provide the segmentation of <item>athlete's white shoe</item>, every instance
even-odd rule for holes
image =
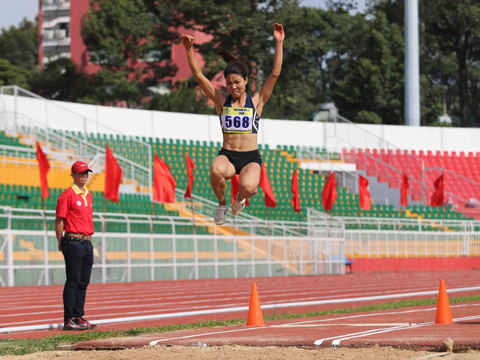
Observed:
[[[235,216],[239,215],[245,207],[246,203],[246,199],[241,200],[243,201],[238,201],[237,199],[238,193],[237,196],[236,195],[235,200],[232,206],[232,214]]]
[[[224,224],[226,220],[226,216],[228,209],[228,205],[219,205],[217,208],[216,214],[214,220],[214,221],[216,225],[220,225]]]

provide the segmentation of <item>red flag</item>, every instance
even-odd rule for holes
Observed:
[[[268,207],[276,208],[277,206],[267,173],[265,166],[262,166],[261,171],[259,186],[264,192],[264,196],[265,206]]]
[[[408,207],[408,198],[407,196],[409,188],[409,180],[405,173],[402,173],[401,195],[401,203],[403,206]]]
[[[293,195],[292,200],[292,204],[296,213],[300,211],[300,209],[299,190],[298,181],[297,169],[295,169],[291,180],[291,191]]]
[[[361,209],[366,210],[370,210],[371,208],[371,200],[369,188],[369,180],[359,175],[359,205]]]
[[[191,159],[188,154],[189,153],[185,153],[185,156],[187,168],[188,182],[188,186],[185,192],[184,197],[187,198],[192,198],[192,196],[191,195],[194,183],[194,176],[193,171],[194,167],[196,170],[196,166]]]
[[[171,172],[170,171],[170,167],[164,162],[155,154],[154,159],[154,170],[153,193],[153,200],[162,203],[171,203],[175,202],[175,192],[176,182]]]
[[[443,174],[442,174],[435,180],[434,185],[435,190],[431,198],[431,206],[443,206],[444,204],[444,181]]]
[[[106,145],[105,177],[105,187],[104,194],[105,198],[114,202],[118,202],[120,200],[119,189],[123,173],[123,172],[110,149]]]
[[[47,179],[47,175],[50,170],[50,166],[47,158],[40,146],[38,142],[36,142],[36,147],[37,151],[36,154],[37,160],[39,164],[40,179],[41,185],[41,198],[45,198],[49,197],[49,191]]]
[[[338,195],[337,192],[337,183],[335,177],[335,172],[330,172],[329,178],[328,179],[322,191],[321,198],[322,196],[322,203],[324,208],[326,212],[331,211],[336,200]]]
[[[235,200],[235,198],[239,190],[239,185],[240,185],[239,181],[239,177],[236,173],[231,179],[231,190],[232,201],[231,199],[232,205]],[[249,206],[250,204],[248,198],[246,201],[246,206]]]

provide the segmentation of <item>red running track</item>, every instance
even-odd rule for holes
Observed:
[[[410,299],[420,296],[412,296],[365,301],[357,300],[348,300],[360,297],[389,295],[394,296],[422,291],[438,291],[440,279],[444,279],[448,290],[472,287],[480,285],[480,273],[473,271],[450,271],[446,272],[410,272],[353,274],[342,276],[281,277],[268,278],[188,280],[105,284],[91,284],[87,292],[86,313],[85,317],[92,322],[135,316],[147,316],[213,309],[223,309],[248,306],[252,282],[256,281],[262,306],[297,302],[320,301],[349,301],[343,304],[335,303],[293,307],[282,309],[264,311],[265,314],[276,312],[305,312],[354,307],[368,304]],[[0,306],[0,329],[13,327],[61,323],[63,316],[62,294],[63,286],[19,287],[1,289]],[[211,320],[246,319],[246,310],[221,314],[189,316],[165,319],[99,325],[98,330],[125,329],[148,326],[155,326]],[[56,330],[0,333],[0,339],[11,338],[36,338],[48,336],[61,332]],[[480,289],[456,292],[452,296],[479,295]],[[436,298],[436,295],[429,295],[421,298]]]

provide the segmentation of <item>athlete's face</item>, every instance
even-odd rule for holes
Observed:
[[[246,86],[248,82],[248,78],[244,79],[241,75],[235,74],[230,74],[226,76],[226,83],[227,89],[232,96],[232,97],[237,98],[241,96],[245,91]]]

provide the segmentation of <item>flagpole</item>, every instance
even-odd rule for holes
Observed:
[[[42,197],[43,216],[43,222],[45,233],[45,243],[48,248],[48,232],[46,214],[46,206],[44,198]],[[45,284],[47,285],[48,283],[47,278],[48,274],[46,270],[45,273]],[[49,254],[45,254],[46,258],[48,255]]]
[[[329,215],[327,211],[328,223],[328,228],[327,237],[330,237],[331,229],[331,223],[333,215],[332,216],[332,212],[331,210]]]
[[[299,236],[301,236],[301,226],[300,213],[301,209],[297,212],[298,218],[298,224]]]
[[[269,207],[265,207],[267,208],[267,236],[270,236],[270,224],[269,211]]]
[[[104,219],[103,224],[103,228],[102,230],[104,234],[106,231],[106,225],[107,227],[106,220],[106,204],[105,191],[105,187],[104,189],[103,206],[103,219]]]
[[[195,213],[194,209],[193,200],[192,196],[190,196],[190,201],[192,217],[193,228],[193,232],[195,236],[196,234],[196,230],[195,217]]]
[[[151,204],[151,211],[152,215],[151,228],[151,235],[153,235],[153,222],[155,215],[154,205],[155,205],[154,201],[152,199]]]

